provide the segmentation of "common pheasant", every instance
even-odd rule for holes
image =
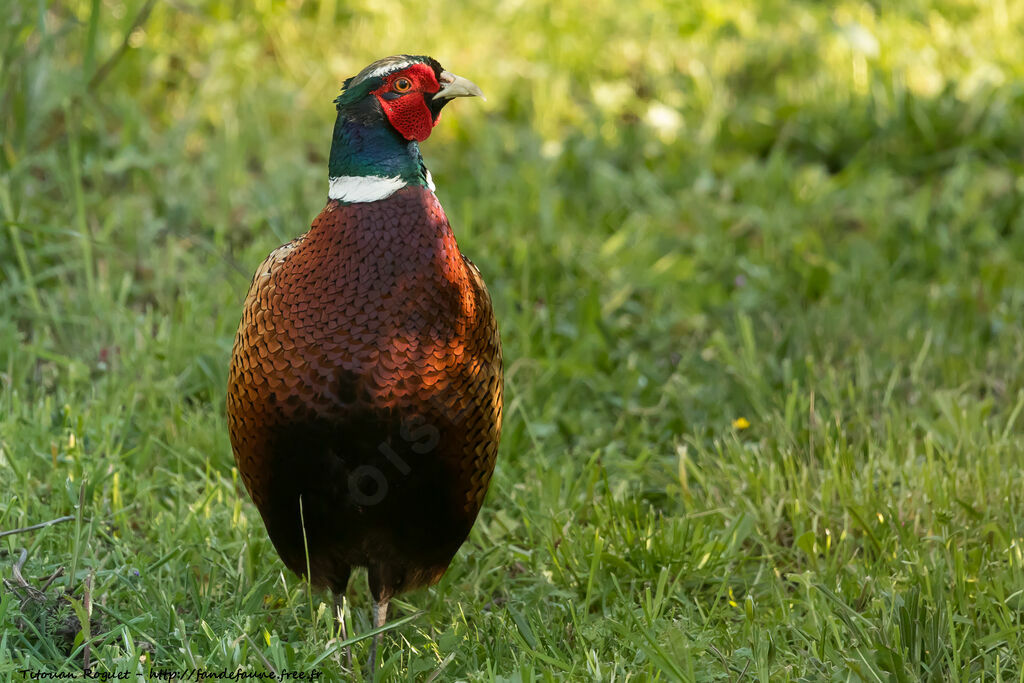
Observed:
[[[339,97],[330,158],[328,202],[307,233],[272,252],[257,270],[246,298],[231,361],[227,398],[228,426],[236,463],[273,543],[287,568],[332,591],[339,606],[353,567],[366,567],[374,605],[373,626],[383,626],[391,596],[437,582],[466,538],[481,507],[495,465],[502,420],[503,377],[500,339],[489,295],[477,267],[461,253],[418,148],[438,122],[443,107],[455,97],[483,95],[474,83],[450,73],[431,57],[398,55],[376,61],[345,82]]]

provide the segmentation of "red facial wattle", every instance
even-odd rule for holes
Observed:
[[[424,93],[434,94],[441,89],[433,70],[427,64],[415,64],[407,68],[389,75],[381,87],[373,91],[390,123],[399,133],[408,140],[422,141],[427,139],[437,122],[426,102]],[[399,92],[394,85],[402,78],[408,81],[412,84],[405,92]]]

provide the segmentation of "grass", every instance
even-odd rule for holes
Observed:
[[[92,604],[89,655],[97,671],[143,673],[164,669],[321,670],[326,680],[350,676],[325,600],[283,569],[234,470],[223,414],[228,355],[250,276],[267,252],[305,230],[324,202],[333,98],[342,79],[384,53],[424,51],[482,86],[489,101],[455,103],[423,150],[461,244],[486,275],[501,326],[506,358],[506,425],[497,472],[481,518],[441,584],[398,600],[383,651],[386,680],[1024,681],[1024,127],[1024,1],[910,0],[904,3],[717,0],[690,3],[390,2],[187,3],[39,2],[8,6],[0,37],[0,527],[11,530],[67,515],[76,521],[0,538],[3,576],[26,549],[25,578],[33,585],[63,566],[47,596],[69,587],[72,601],[42,618],[8,589],[0,592],[0,670],[81,671],[86,634],[61,639],[55,624]],[[351,634],[371,630],[365,579],[359,576],[349,593]]]

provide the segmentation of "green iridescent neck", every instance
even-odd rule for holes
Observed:
[[[329,161],[329,174],[330,178],[371,176],[400,179],[406,184],[428,185],[426,169],[417,142],[406,140],[391,128],[386,122],[374,123],[370,125],[350,119],[340,112],[334,128],[333,140]]]

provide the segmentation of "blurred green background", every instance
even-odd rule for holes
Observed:
[[[351,675],[323,602],[282,567],[233,469],[223,410],[229,350],[251,273],[270,250],[303,232],[325,203],[333,100],[343,79],[388,53],[428,54],[482,86],[488,100],[451,105],[423,151],[463,251],[479,265],[492,292],[505,346],[507,406],[501,459],[481,520],[439,587],[404,596],[391,613],[402,622],[385,639],[383,674],[388,680],[1020,680],[1024,661],[1024,487],[1020,412],[1024,406],[1024,0],[608,2],[270,2],[56,2],[4,0],[0,17],[0,529],[8,530],[71,514],[77,521],[0,539],[2,574],[27,549],[26,578],[69,568],[40,602],[0,593],[0,669],[80,670],[87,634],[57,627],[76,607],[54,599],[67,586],[80,602],[92,574],[91,660],[100,670],[146,672],[153,667],[324,671],[328,679]],[[352,634],[370,629],[364,578],[350,588]]]

